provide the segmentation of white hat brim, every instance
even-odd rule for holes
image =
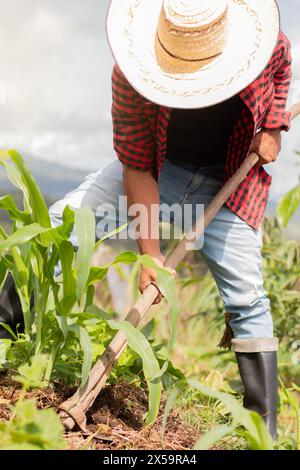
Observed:
[[[229,0],[228,37],[224,52],[209,64],[196,72],[183,74],[169,74],[163,71],[157,63],[155,51],[155,37],[163,0],[111,0],[107,18],[107,33],[110,46],[116,62],[131,85],[142,95],[149,100],[160,105],[175,108],[200,108],[210,106],[226,100],[242,91],[259,76],[269,61],[277,42],[280,25],[279,9],[275,0]]]

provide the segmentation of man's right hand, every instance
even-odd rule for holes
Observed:
[[[141,291],[142,295],[147,288],[150,284],[158,285],[157,284],[157,272],[153,269],[142,265],[139,284],[140,291]],[[162,254],[158,257],[154,257],[152,256],[153,261],[161,268],[165,268],[165,258]],[[159,304],[163,298],[163,295],[160,293],[156,299],[154,303],[155,304]],[[172,273],[175,278],[176,276],[176,271],[172,269],[168,268],[165,269],[167,269]]]
[[[149,267],[145,266],[142,266],[140,275],[139,286],[140,291],[143,295],[144,292],[150,284],[152,284],[156,285],[157,281],[157,272],[153,269]],[[157,257],[152,257],[153,261],[161,268],[164,268],[165,259],[162,254],[161,256]],[[161,293],[160,293],[156,299],[154,303],[155,304],[156,304],[160,303],[163,297]]]

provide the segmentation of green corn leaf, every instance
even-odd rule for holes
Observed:
[[[78,242],[77,263],[77,300],[80,301],[85,291],[90,271],[95,242],[95,232],[96,228],[95,223],[95,215],[89,207],[83,207],[76,210],[75,215],[75,225]]]
[[[169,321],[171,337],[168,346],[169,353],[171,353],[175,345],[177,337],[177,324],[180,313],[179,305],[176,292],[175,285],[175,280],[171,274],[162,270],[158,274],[158,283],[159,287],[165,298],[168,304],[170,309],[169,314]]]
[[[95,244],[95,250],[98,249],[101,244],[105,241],[109,239],[118,234],[124,230],[128,227],[128,223],[126,223],[115,230],[106,235]]]
[[[103,281],[105,278],[107,274],[110,267],[119,264],[123,263],[124,264],[131,264],[135,263],[138,259],[138,257],[136,253],[132,252],[124,252],[117,256],[114,260],[114,261],[106,265],[98,267],[91,267],[88,280],[86,285],[91,285],[97,282]]]
[[[161,382],[159,378],[160,370],[159,364],[149,343],[143,334],[134,327],[128,322],[119,322],[111,321],[108,322],[112,329],[118,329],[124,333],[131,349],[141,357],[143,364],[143,368],[149,391],[149,410],[145,418],[146,425],[152,425],[156,420],[159,410],[162,388]]]
[[[235,426],[225,425],[220,425],[208,432],[198,441],[197,442],[194,447],[194,450],[209,450],[216,443],[220,440],[233,432],[235,428]]]
[[[169,321],[171,334],[171,338],[168,345],[169,352],[171,352],[174,347],[176,340],[177,323],[179,316],[180,312],[179,305],[176,293],[176,285],[175,280],[173,276],[168,270],[158,267],[154,260],[150,256],[146,255],[143,255],[138,258],[141,263],[142,264],[149,267],[153,269],[157,272],[157,284],[159,289],[165,298],[170,308],[169,317]]]
[[[2,288],[2,286],[6,278],[7,273],[7,269],[6,265],[2,262],[0,260],[0,291]]]
[[[277,211],[277,215],[280,222],[286,227],[288,223],[300,205],[300,184],[286,194],[281,200],[278,206]]]
[[[93,353],[93,346],[89,335],[86,329],[77,325],[73,325],[68,327],[70,331],[73,331],[79,338],[80,344],[83,351],[83,355],[84,355],[82,367],[81,378],[81,388],[84,387],[88,379],[89,374],[91,370]]]
[[[128,251],[129,252],[124,252],[117,256],[113,262],[113,265],[121,263],[124,264],[131,264],[135,263],[138,259],[138,255],[134,252]]]
[[[160,373],[156,376],[155,376],[153,380],[161,379],[161,377],[165,374],[169,367],[169,361],[165,361],[159,372]]]
[[[76,281],[73,272],[72,267],[74,256],[74,248],[71,242],[67,241],[61,237],[56,229],[52,229],[49,233],[49,235],[58,252],[62,267],[63,279],[63,299],[61,303],[64,314],[68,314],[74,305],[76,301]]]
[[[97,282],[100,282],[104,280],[108,272],[108,269],[110,269],[106,267],[102,268],[96,267],[92,267],[90,270],[89,279],[88,277],[87,286],[92,285]]]
[[[51,223],[46,203],[37,183],[32,174],[21,155],[17,151],[13,150],[9,150],[9,154],[12,161],[14,162],[18,169],[26,187],[29,195],[32,210],[34,218],[34,221],[38,223],[42,226],[47,228],[51,228]]]
[[[35,223],[30,225],[20,228],[4,241],[0,242],[0,256],[5,256],[13,247],[21,245],[31,240],[37,236],[37,235],[44,234],[50,230],[42,227],[38,224]]]
[[[5,168],[9,181],[18,189],[22,191],[23,197],[23,202],[25,210],[31,214],[31,220],[33,223],[32,213],[30,205],[30,200],[27,188],[23,181],[19,172],[15,165],[6,161],[1,161],[0,159],[0,164]]]
[[[47,206],[38,185],[35,180],[21,155],[16,150],[9,150],[6,154],[15,165],[14,166],[7,162],[5,156],[3,158],[3,152],[0,158],[0,162],[6,169],[10,181],[23,192],[24,206],[26,211],[31,213],[31,220],[45,228],[50,228],[51,224]],[[47,231],[39,235],[40,242],[45,246],[49,246],[50,240]]]
[[[187,381],[189,385],[198,390],[204,395],[221,401],[229,410],[233,417],[233,425],[236,427],[241,424],[246,429],[248,441],[254,450],[273,450],[273,444],[272,439],[261,416],[254,412],[245,409],[232,395],[221,392],[211,390],[206,387],[196,380],[191,379]]]
[[[0,198],[0,209],[4,210],[8,213],[9,217],[13,220],[22,222],[25,225],[29,225],[31,222],[31,214],[28,212],[20,211],[16,205],[14,198],[10,195],[6,195],[6,196]]]
[[[14,264],[13,269],[13,273],[15,281],[18,287],[20,288],[23,286],[28,286],[29,278],[29,268],[25,263],[22,255],[18,247],[13,247],[11,250],[11,254],[13,261]]]
[[[82,382],[81,387],[83,387],[86,383],[88,379],[89,374],[91,370],[92,364],[93,350],[93,346],[89,335],[86,329],[82,327],[80,327],[80,343],[84,353],[84,358],[82,366]]]
[[[3,257],[1,258],[0,256],[0,265],[4,265],[2,266],[6,267],[7,271],[13,272],[14,268],[13,260],[11,256],[9,255]],[[1,242],[0,244],[1,246]]]
[[[63,212],[63,223],[59,226],[54,229],[53,230],[52,234],[57,233],[57,241],[52,248],[52,253],[51,258],[48,263],[47,262],[50,274],[54,269],[58,262],[59,258],[59,252],[58,247],[61,242],[62,244],[62,239],[69,241],[69,239],[73,230],[75,221],[75,212],[67,205]]]
[[[274,448],[271,436],[270,436],[262,417],[258,413],[253,411],[245,410],[247,412],[248,416],[245,414],[244,422],[241,422],[245,429],[245,436],[252,449],[257,450],[273,450]],[[255,432],[251,431],[254,427]]]
[[[74,228],[75,220],[75,212],[70,206],[66,206],[63,212],[63,221],[62,225],[58,226],[56,229],[62,238],[68,240],[70,237]]]
[[[88,314],[88,315],[98,319],[99,320],[106,320],[104,321],[111,319],[111,314],[110,314],[96,306],[97,305],[89,305],[86,309],[86,314]]]
[[[0,322],[0,326],[4,328],[5,330],[9,332],[9,333],[16,342],[18,340],[18,338],[14,332],[9,325],[4,323]]]
[[[155,320],[153,317],[146,325],[142,327],[141,331],[146,338],[149,339],[150,335],[152,334],[155,327]]]
[[[67,317],[56,315],[56,319],[60,329],[64,337],[64,340],[66,340],[68,335],[68,326],[66,318]]]
[[[86,312],[86,310],[91,304],[93,307],[94,303],[95,291],[95,286],[91,285],[88,285],[86,291],[86,297],[84,309]]]

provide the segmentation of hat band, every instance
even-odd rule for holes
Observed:
[[[159,35],[158,30],[156,34],[157,35],[157,39],[159,43],[159,44],[166,53],[171,57],[175,59],[187,62],[198,62],[212,60],[220,55],[221,55],[222,52],[218,52],[218,53],[208,57],[204,57],[197,59],[190,59],[179,56],[172,53],[165,47],[160,38]]]

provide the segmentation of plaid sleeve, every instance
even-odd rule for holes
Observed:
[[[290,115],[287,113],[286,106],[291,79],[292,72],[291,67],[292,60],[291,57],[291,46],[287,37],[281,31],[277,46],[281,51],[279,63],[273,79],[275,90],[275,94],[271,106],[267,112],[261,127],[268,129],[276,129],[280,128],[283,130],[288,131],[290,127]]]
[[[124,164],[137,169],[145,170],[152,170],[155,165],[154,139],[148,117],[152,110],[153,104],[147,101],[132,88],[116,64],[112,74],[112,113],[114,140],[114,148],[120,161]]]

